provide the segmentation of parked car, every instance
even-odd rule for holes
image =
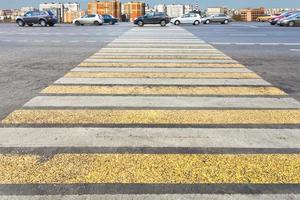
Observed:
[[[146,15],[139,17],[138,18],[134,20],[134,24],[138,25],[139,26],[144,26],[146,24],[160,24],[162,26],[166,26],[169,22],[170,24],[170,19],[167,15],[166,13],[162,12],[150,12],[152,13],[147,13]]]
[[[216,14],[218,15],[213,15],[203,18],[202,20],[204,24],[216,23],[227,24],[231,21],[231,18],[228,16],[224,14]]]
[[[29,11],[23,16],[18,16],[16,19],[16,23],[20,26],[24,26],[27,24],[28,26],[32,26],[35,24],[39,24],[44,27],[48,26],[46,25],[53,26],[57,23],[57,17],[50,11]]]
[[[274,17],[270,20],[270,24],[273,25],[277,24],[277,22],[284,18],[288,17],[294,14],[294,12],[285,12],[279,15]]]
[[[176,24],[174,25],[187,24],[199,25],[201,22],[201,16],[199,14],[195,13],[187,13],[189,14],[185,14],[180,17],[176,18],[173,18],[171,21],[171,23]]]
[[[95,14],[87,14],[89,15],[85,15],[79,18],[73,20],[73,24],[78,25],[76,26],[91,25],[103,25],[104,21],[103,17],[101,15]]]
[[[103,19],[104,19],[104,23],[107,23],[113,25],[118,22],[118,19],[114,18],[112,15],[104,14],[106,15],[102,15]]]
[[[258,17],[257,17],[256,21],[259,22],[268,22],[274,17],[271,15],[263,15]]]
[[[296,13],[292,15],[277,22],[278,25],[283,26],[290,26],[288,27],[300,26],[300,13]]]

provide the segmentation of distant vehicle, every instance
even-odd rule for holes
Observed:
[[[144,26],[146,24],[160,24],[162,26],[166,26],[169,22],[170,24],[170,19],[167,15],[166,13],[162,12],[151,12],[134,20],[134,24],[135,24],[141,27],[142,26]]]
[[[270,20],[270,24],[273,25],[277,24],[277,22],[284,18],[288,17],[294,14],[294,12],[285,12],[277,16],[275,16]]]
[[[259,22],[268,22],[274,17],[271,15],[263,15],[258,17],[257,17],[256,21]]]
[[[35,24],[39,24],[44,27],[48,26],[46,25],[53,26],[57,23],[57,17],[50,11],[29,11],[23,16],[18,16],[16,19],[16,23],[20,26],[24,26],[27,24],[28,26],[32,26]]]
[[[199,14],[195,13],[187,13],[189,14],[185,14],[180,17],[176,18],[173,18],[171,21],[171,23],[176,24],[174,25],[187,24],[199,25],[201,22],[201,16]]]
[[[104,19],[104,23],[107,23],[113,25],[118,22],[118,19],[114,18],[112,15],[104,14],[106,15],[102,15],[103,19]]]
[[[231,21],[231,18],[228,16],[224,14],[216,14],[218,15],[213,15],[203,18],[202,20],[204,24],[216,23],[227,24]]]
[[[277,22],[278,25],[283,26],[290,26],[288,27],[300,26],[300,13],[296,13],[292,15]]]
[[[85,15],[79,18],[73,20],[73,24],[74,24],[78,26],[89,25],[103,25],[104,21],[103,17],[101,15],[95,14],[88,14],[86,15]]]

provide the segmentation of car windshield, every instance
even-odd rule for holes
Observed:
[[[48,10],[50,11],[47,11],[50,16],[54,16],[55,15],[51,12],[53,11]]]
[[[300,13],[297,13],[290,16],[286,18],[289,19],[290,19],[300,16]]]

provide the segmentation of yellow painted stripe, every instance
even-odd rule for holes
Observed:
[[[244,67],[242,64],[234,63],[233,64],[229,63],[98,63],[88,62],[84,62],[78,65],[81,67],[128,67],[141,67],[145,68],[160,67],[174,67],[185,68],[183,67],[194,68],[202,67],[206,68],[208,67],[221,68],[240,68]]]
[[[192,154],[57,154],[45,161],[41,156],[33,155],[2,154],[0,157],[0,184],[71,184],[94,183],[120,183],[143,184],[222,184],[228,183],[243,184],[300,184],[300,154]]]
[[[163,73],[155,72],[70,72],[65,75],[65,77],[76,78],[230,78],[253,79],[260,78],[257,74],[253,73],[219,73],[199,72],[201,73],[193,72],[176,72],[172,73],[165,72],[167,73],[161,72]]]
[[[166,86],[153,86],[149,87],[145,86],[71,86],[55,85],[51,85],[43,90],[41,93],[50,94],[111,94],[134,95],[229,95],[249,95],[247,96],[260,95],[266,96],[275,95],[280,95],[284,96],[288,95],[281,90],[277,88],[273,87],[188,87]]]
[[[161,56],[152,55],[147,56],[133,55],[122,55],[112,56],[103,55],[99,56],[91,56],[90,59],[213,59],[218,60],[216,59],[223,60],[230,60],[231,58],[227,56],[222,55],[218,56],[214,55],[215,56],[196,56],[180,55],[182,56],[177,55],[169,56],[170,55],[165,56],[161,55]]]
[[[183,124],[203,125],[210,124],[300,124],[300,110],[294,110],[290,109],[284,110],[207,110],[112,110],[106,109],[108,110],[17,110],[12,113],[2,121],[5,124],[130,124]]]

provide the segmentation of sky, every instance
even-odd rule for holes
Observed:
[[[216,6],[224,6],[230,8],[235,8],[256,7],[260,7],[262,6],[268,8],[300,8],[300,0],[174,0],[176,1],[168,0],[140,0],[147,3],[153,5],[162,3],[169,4],[194,4],[198,3],[200,6],[200,8],[204,8]],[[50,2],[79,2],[82,9],[86,9],[88,0],[31,0],[0,0],[0,9],[6,9],[19,8],[25,6],[32,6],[38,8],[39,3]],[[126,1],[132,1],[128,0]]]

